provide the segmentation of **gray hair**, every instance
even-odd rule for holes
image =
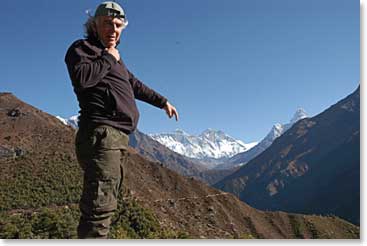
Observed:
[[[85,35],[84,33],[85,38],[89,39],[90,38],[95,39],[97,38],[96,27],[96,17],[90,16],[87,20],[84,25],[84,27]]]

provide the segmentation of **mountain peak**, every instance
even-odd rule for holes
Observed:
[[[0,99],[2,104],[24,104],[24,102],[17,98],[13,93],[9,92],[0,92]]]
[[[185,130],[180,129],[176,129],[174,132],[175,134],[188,136],[189,134],[184,131]]]
[[[59,116],[54,116],[59,120],[65,125],[71,126],[72,128],[77,129],[78,127],[79,115],[76,115],[72,116],[68,118],[67,119]]]
[[[177,130],[173,133],[159,134],[149,134],[152,138],[174,151],[185,156],[204,160],[207,158],[216,158],[229,157],[241,152],[245,151],[254,146],[254,143],[248,144],[247,145],[241,141],[229,136],[222,131],[208,128],[199,135],[198,136],[185,133],[183,130]]]
[[[298,108],[293,116],[293,117],[290,122],[292,124],[296,123],[297,122],[302,119],[307,118],[308,116],[304,109],[302,108]]]
[[[281,135],[282,135],[285,130],[285,129],[284,125],[283,125],[279,123],[275,123],[277,124],[274,124],[271,130],[265,139],[268,141],[272,142],[273,141]]]
[[[199,135],[202,136],[212,136],[216,135],[221,136],[227,136],[223,131],[210,128],[209,128],[205,130]]]

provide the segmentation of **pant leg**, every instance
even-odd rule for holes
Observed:
[[[83,192],[80,202],[80,206],[81,216],[78,228],[78,238],[107,238],[112,217],[117,207],[117,200],[123,182],[124,166],[127,158],[126,141],[127,136],[113,128],[105,126],[100,126],[93,129],[80,129],[80,133],[78,132],[76,140],[76,150],[79,162],[84,172]]]

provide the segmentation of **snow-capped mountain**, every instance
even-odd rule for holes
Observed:
[[[289,129],[296,123],[300,120],[306,118],[308,118],[308,116],[304,109],[300,108],[298,108],[291,120],[288,124],[286,124],[282,125],[283,130],[281,131],[279,136],[278,137],[283,134],[283,133]]]
[[[197,136],[188,134],[182,130],[177,130],[171,133],[153,134],[148,135],[167,147],[172,150],[178,153],[191,158],[202,159],[212,158],[216,159],[224,157],[230,157],[238,153],[243,152],[250,149],[255,146],[257,142],[246,144],[240,140],[237,140],[229,136],[223,132],[218,130],[208,129]]]
[[[270,131],[263,140],[260,141],[260,143],[250,150],[243,153],[240,153],[232,157],[225,165],[221,165],[217,168],[228,168],[228,166],[233,166],[233,164],[240,165],[246,164],[249,161],[254,158],[261,153],[266,149],[273,143],[275,139],[279,137],[285,132],[289,129],[297,122],[300,120],[308,117],[304,109],[298,108],[294,115],[290,121],[290,122],[286,124],[282,124],[278,123],[274,125]]]
[[[68,125],[74,128],[74,129],[78,128],[78,119],[79,115],[74,115],[67,119],[63,118],[59,116],[56,116],[56,118],[60,120],[63,124]]]
[[[276,123],[272,128],[270,132],[267,135],[259,144],[260,146],[260,143],[263,147],[265,149],[271,145],[274,140],[280,136],[289,129],[297,122],[300,120],[308,117],[307,114],[304,109],[300,108],[298,108],[289,123],[285,124]]]
[[[298,108],[294,115],[289,124],[293,125],[295,123],[302,119],[307,118],[308,118],[308,116],[304,109],[302,108]]]

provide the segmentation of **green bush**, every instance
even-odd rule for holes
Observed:
[[[79,221],[80,213],[77,205],[73,205],[69,207],[44,208],[43,209],[11,214],[4,212],[0,213],[0,238],[9,239],[73,239],[77,238],[77,226]],[[175,238],[189,238],[187,234],[183,232],[175,232],[171,230],[162,229],[157,219],[151,211],[142,207],[133,199],[120,201],[117,211],[112,221],[109,238],[116,239],[134,239]]]
[[[78,212],[67,208],[59,209],[54,209],[44,208],[39,212],[8,214],[2,213],[0,216],[1,221],[0,228],[0,237],[8,239],[67,239],[76,238],[76,228],[78,220]]]
[[[153,212],[139,205],[138,202],[133,199],[120,200],[118,207],[118,211],[113,219],[114,223],[112,225],[110,233],[110,238],[118,239],[127,238],[134,239],[143,238],[147,239],[162,238],[189,238],[187,234],[183,232],[175,232],[170,230],[166,230],[161,227],[158,221]]]

